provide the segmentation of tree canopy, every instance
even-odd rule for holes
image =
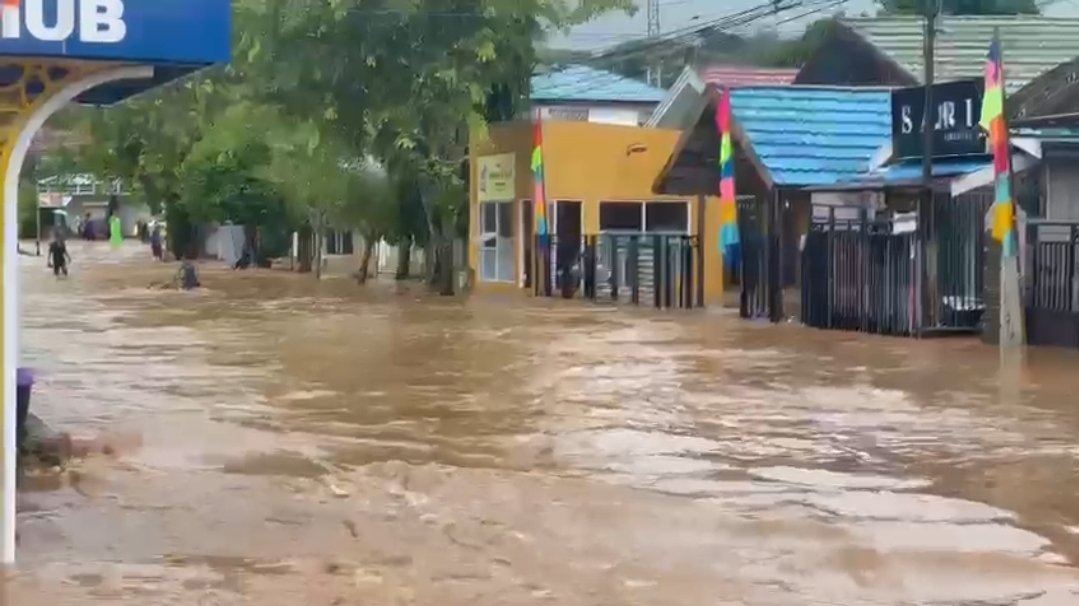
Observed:
[[[71,160],[72,168],[126,181],[156,210],[162,209],[170,221],[170,237],[184,237],[185,229],[173,229],[173,221],[188,225],[219,220],[318,232],[325,220],[344,222],[368,235],[435,245],[435,254],[445,256],[467,213],[467,158],[470,136],[483,136],[488,121],[514,118],[526,105],[538,46],[547,31],[562,30],[610,10],[635,11],[632,0],[447,0],[437,3],[400,0],[235,0],[234,61],[230,66],[207,71],[114,109],[74,111],[66,120],[95,143],[79,150]]]

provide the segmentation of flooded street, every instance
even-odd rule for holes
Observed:
[[[1074,605],[1079,597],[1079,355],[1035,351],[1021,370],[1001,373],[995,350],[966,339],[922,342],[750,324],[721,314],[659,314],[513,299],[439,300],[389,284],[359,288],[352,281],[203,268],[203,292],[185,293],[148,288],[169,278],[176,268],[147,263],[148,252],[134,245],[120,252],[74,242],[72,277],[56,282],[42,259],[23,257],[24,364],[39,370],[32,409],[53,425],[81,436],[107,436],[116,452],[76,463],[60,475],[37,477],[20,496],[20,571],[6,589],[12,604],[339,604],[792,605]]]

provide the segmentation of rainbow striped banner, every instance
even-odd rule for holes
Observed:
[[[731,97],[730,90],[721,90],[721,97],[716,109],[715,121],[721,141],[719,158],[720,176],[720,222],[719,247],[728,267],[735,267],[740,249],[740,239],[737,221],[737,208],[733,148],[731,134]]]
[[[985,89],[980,126],[988,132],[990,145],[994,160],[995,188],[995,197],[992,212],[991,228],[993,237],[1002,244],[1004,258],[1014,258],[1018,253],[1015,206],[1011,189],[1011,176],[1012,172],[1009,135],[1007,129],[1004,111],[1004,102],[1005,98],[1003,76],[1002,51],[999,37],[995,35],[989,51],[985,77]]]
[[[534,143],[531,161],[531,167],[534,183],[534,197],[533,195],[535,233],[539,238],[539,244],[541,248],[548,246],[549,238],[549,231],[545,190],[542,144],[542,124],[540,115],[537,111],[534,121],[533,134]]]

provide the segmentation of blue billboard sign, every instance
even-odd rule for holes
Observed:
[[[229,62],[231,45],[231,0],[0,0],[0,56],[36,56],[73,59],[183,65],[204,65]]]

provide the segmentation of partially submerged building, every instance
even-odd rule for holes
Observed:
[[[742,270],[729,283],[740,291],[739,307],[746,318],[767,317],[777,321],[796,311],[797,297],[790,294],[800,288],[799,255],[815,205],[823,202],[814,189],[854,180],[869,171],[873,159],[888,139],[890,128],[890,93],[887,89],[782,86],[731,88],[736,182],[742,238]],[[714,112],[721,92],[709,84],[698,102],[679,119],[691,122],[653,185],[657,193],[688,196],[718,190],[718,156],[720,144]],[[707,236],[718,239],[718,232]]]
[[[531,161],[534,145],[534,122],[525,115],[520,121],[491,125],[485,137],[476,137],[470,144],[471,169],[469,263],[476,292],[571,297],[663,307],[696,307],[722,298],[722,268],[718,248],[698,245],[702,227],[718,220],[718,208],[703,196],[667,196],[654,194],[651,183],[675,145],[681,132],[640,127],[664,97],[665,91],[628,78],[578,65],[535,76],[532,81],[532,104],[541,112],[549,242],[537,242]]]
[[[773,143],[792,149],[815,148],[819,157],[806,159],[804,166],[823,173],[836,159],[832,140],[805,131],[821,112],[792,102],[788,114],[771,114],[784,133],[773,140],[749,125],[764,114],[745,106],[753,88],[732,87],[739,194],[750,198],[740,204],[744,248],[740,304],[745,316],[795,317],[812,326],[906,335],[982,330],[990,336],[996,323],[993,245],[985,235],[984,214],[991,202],[992,167],[978,126],[986,50],[1001,18],[942,18],[937,53],[936,107],[927,112],[936,132],[931,170],[932,202],[920,207],[923,103],[924,90],[919,86],[922,20],[915,18],[841,20],[819,52],[799,73],[790,92],[771,91],[776,100],[811,86],[846,94],[881,95],[877,111],[884,130],[859,129],[868,138],[877,137],[878,149],[858,154],[862,169],[856,174],[835,175],[815,183],[761,179],[779,167],[768,165],[783,156],[766,148]],[[1079,20],[1009,19],[1003,33],[1012,125],[1018,201],[1028,217],[1071,217],[1070,175],[1075,164],[1067,118],[1079,100],[1074,90],[1079,41]],[[719,179],[714,168],[718,139],[712,117],[717,92],[691,73],[673,90],[648,123],[671,128],[690,128],[657,185],[657,192],[715,191]],[[1048,331],[1038,301],[1052,301],[1055,310],[1066,310],[1072,320],[1079,318],[1079,289],[1075,283],[1076,229],[1057,220],[1033,219],[1025,278],[1032,343],[1045,339],[1048,332],[1079,335],[1079,324],[1067,326],[1054,317],[1055,330]],[[861,126],[867,114],[852,110],[835,117],[834,127]]]

